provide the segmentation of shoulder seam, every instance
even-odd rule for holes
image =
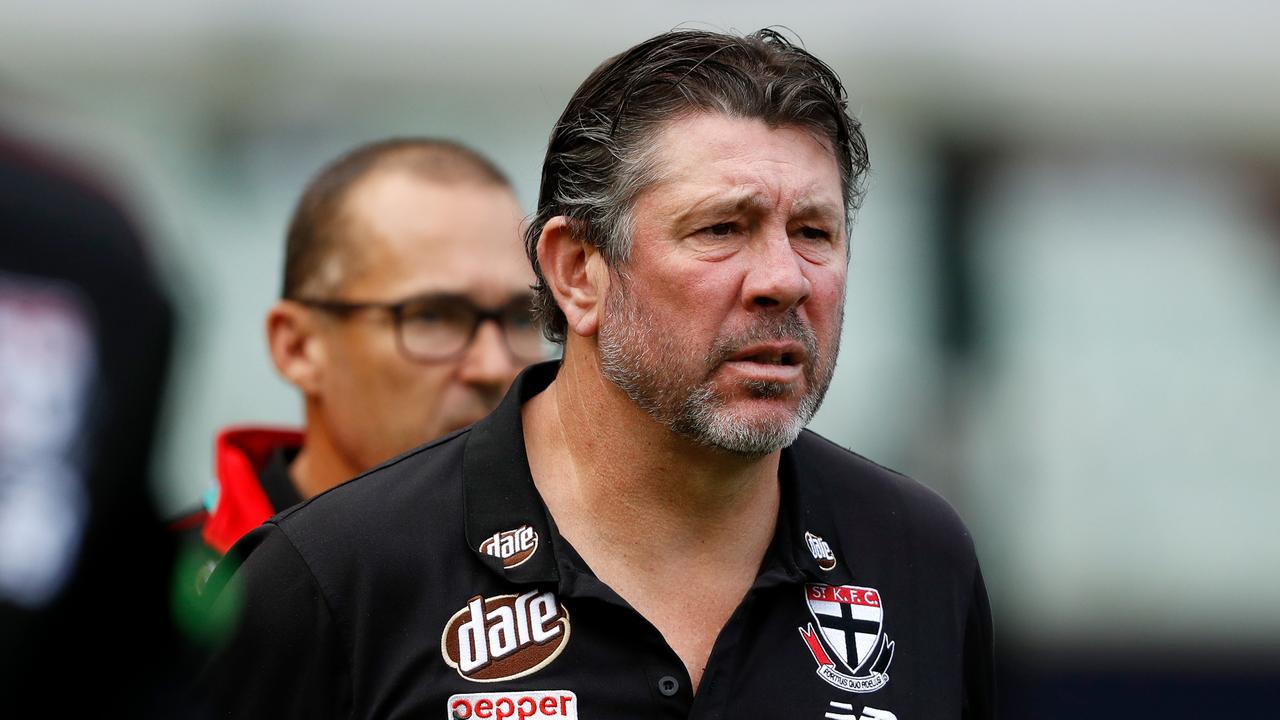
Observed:
[[[271,525],[277,530],[300,561],[310,577],[319,594],[326,611],[329,615],[334,628],[334,632],[338,632],[340,641],[345,650],[345,656],[349,689],[349,701],[352,713],[356,705],[354,678],[354,642],[349,642],[340,628],[340,622],[329,600],[329,594],[312,569],[307,559],[285,529],[272,518],[263,523]]]
[[[386,461],[355,476],[329,489],[275,515],[269,520],[273,522],[278,520],[282,521],[319,498],[360,479],[387,468],[393,467],[416,456],[421,453],[461,437],[470,432],[472,426],[468,426],[455,432],[434,440]]]
[[[810,436],[819,440],[837,450],[852,456],[890,474],[917,484],[923,484],[916,480],[901,472],[877,462],[851,449],[838,444],[822,435],[806,428],[804,432]]]

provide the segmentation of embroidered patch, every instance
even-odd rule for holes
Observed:
[[[553,718],[557,720],[577,720],[577,698],[573,692],[565,690],[521,691],[457,694],[449,697],[447,720],[468,720],[472,718],[483,720],[541,720]]]
[[[838,586],[810,584],[805,586],[806,602],[814,622],[798,630],[818,665],[817,674],[834,687],[850,692],[867,693],[877,691],[889,681],[887,671],[893,658],[895,644],[889,640],[883,629],[883,606],[879,592],[873,588],[846,585]]]
[[[529,525],[523,525],[514,529],[496,533],[480,544],[479,551],[502,560],[504,568],[514,568],[528,560],[537,550],[539,538],[535,530]]]
[[[510,594],[486,598],[476,595],[446,623],[441,640],[441,651],[446,662],[464,678],[476,682],[494,682],[522,677],[538,671],[553,661],[565,647],[571,633],[568,613],[552,592],[533,590],[520,595]]]
[[[811,553],[817,562],[818,566],[825,571],[831,571],[836,565],[836,559],[828,543],[821,537],[805,531],[805,539]]]

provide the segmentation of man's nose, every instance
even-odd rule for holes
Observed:
[[[763,309],[778,311],[785,311],[804,303],[810,295],[812,287],[809,279],[804,272],[804,259],[796,253],[785,231],[779,231],[766,238],[761,238],[758,252],[751,254],[750,262],[743,288],[743,303],[746,308],[753,311]]]
[[[480,385],[501,386],[504,390],[520,369],[508,346],[499,323],[492,319],[485,319],[480,322],[472,341],[462,359],[459,375],[464,382]]]

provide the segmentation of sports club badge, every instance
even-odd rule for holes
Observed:
[[[883,608],[879,592],[873,588],[845,585],[807,584],[805,588],[806,601],[813,622],[798,630],[818,665],[817,674],[832,686],[849,692],[868,693],[878,690],[890,680],[887,671],[893,658],[895,645],[883,631]]]

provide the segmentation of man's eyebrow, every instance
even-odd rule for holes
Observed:
[[[831,203],[819,200],[806,199],[797,203],[793,210],[793,216],[801,218],[811,218],[825,222],[837,224],[842,223],[845,217],[843,205],[836,206]]]
[[[733,191],[726,193],[715,193],[695,203],[683,211],[676,214],[674,219],[678,223],[682,223],[695,216],[743,212],[744,210],[765,208],[766,203],[762,201],[757,191],[751,190],[744,191]]]
[[[717,193],[696,203],[687,209],[675,215],[674,220],[679,224],[697,216],[725,214],[767,209],[769,204],[762,199],[758,191],[750,190],[741,192]],[[800,218],[810,218],[839,225],[844,219],[843,206],[815,198],[806,198],[798,201],[792,210],[792,216]]]
[[[413,294],[396,302],[401,303],[458,303],[479,305],[470,295],[464,292],[450,291],[430,291]],[[503,307],[526,303],[532,303],[536,296],[530,291],[515,291],[504,296],[498,304],[499,307]]]

